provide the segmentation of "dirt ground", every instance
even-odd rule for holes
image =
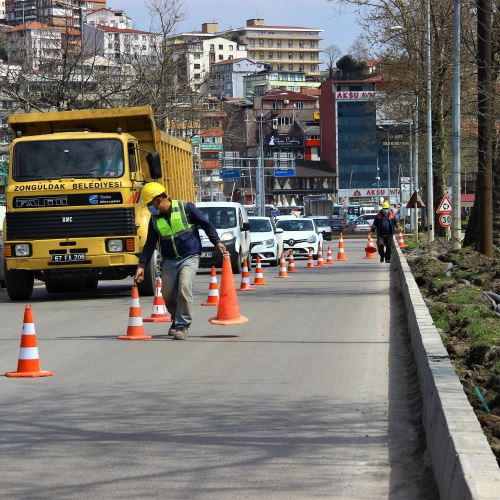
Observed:
[[[460,379],[470,402],[481,424],[499,464],[500,464],[500,307],[495,312],[492,301],[482,292],[489,291],[500,295],[500,251],[496,251],[494,258],[490,259],[468,248],[457,251],[450,251],[445,241],[436,241],[430,245],[409,247],[404,250],[410,266]],[[484,402],[480,400],[480,395],[484,398]]]

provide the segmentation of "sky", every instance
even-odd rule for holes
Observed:
[[[246,26],[246,20],[253,18],[264,18],[266,25],[288,25],[323,29],[321,47],[324,48],[332,44],[338,45],[344,55],[353,43],[360,31],[356,21],[356,15],[353,8],[343,7],[341,13],[335,2],[327,2],[327,0],[183,0],[185,20],[180,23],[175,31],[180,32],[196,30],[201,30],[201,23],[217,21],[221,30]],[[144,0],[108,0],[108,7],[125,10],[127,14],[131,18],[135,28],[148,30],[150,26],[150,19]]]

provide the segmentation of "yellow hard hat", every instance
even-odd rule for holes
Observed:
[[[166,192],[166,190],[164,186],[156,182],[150,182],[145,184],[141,191],[141,202],[144,206],[151,202],[154,198]]]
[[[385,209],[389,209],[390,207],[390,205],[388,201],[384,201],[382,205],[382,208]]]

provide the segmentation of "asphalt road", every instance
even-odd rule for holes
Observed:
[[[250,321],[244,325],[229,327],[213,326],[207,322],[217,310],[199,305],[207,298],[209,275],[205,270],[197,277],[195,289],[195,318],[188,341],[173,341],[165,336],[168,325],[146,324],[146,331],[156,336],[151,342],[122,342],[114,339],[126,331],[131,283],[103,283],[95,294],[47,294],[44,287],[37,287],[32,300],[42,368],[54,372],[54,377],[39,379],[0,379],[0,498],[156,498],[195,499],[280,498],[436,498],[436,490],[426,460],[423,432],[420,426],[420,401],[398,290],[390,285],[389,265],[362,259],[364,241],[346,241],[347,262],[311,270],[305,269],[305,261],[296,261],[299,272],[288,279],[275,279],[277,268],[264,267],[265,278],[271,285],[238,295],[241,311]],[[0,372],[16,370],[24,304],[9,302],[4,289],[0,293]],[[151,298],[141,299],[144,316],[150,315]]]

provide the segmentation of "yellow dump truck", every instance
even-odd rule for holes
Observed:
[[[9,123],[16,136],[11,145],[6,198],[7,209],[4,225],[5,278],[8,294],[12,300],[26,300],[31,296],[35,278],[44,281],[48,292],[64,291],[68,289],[92,290],[96,288],[99,280],[122,279],[135,273],[139,254],[146,240],[149,212],[138,203],[142,186],[151,179],[163,183],[171,196],[194,202],[191,145],[157,130],[150,107],[127,108],[22,114],[9,116]],[[146,272],[147,277],[141,285],[140,294],[153,294],[158,260],[158,251]]]

